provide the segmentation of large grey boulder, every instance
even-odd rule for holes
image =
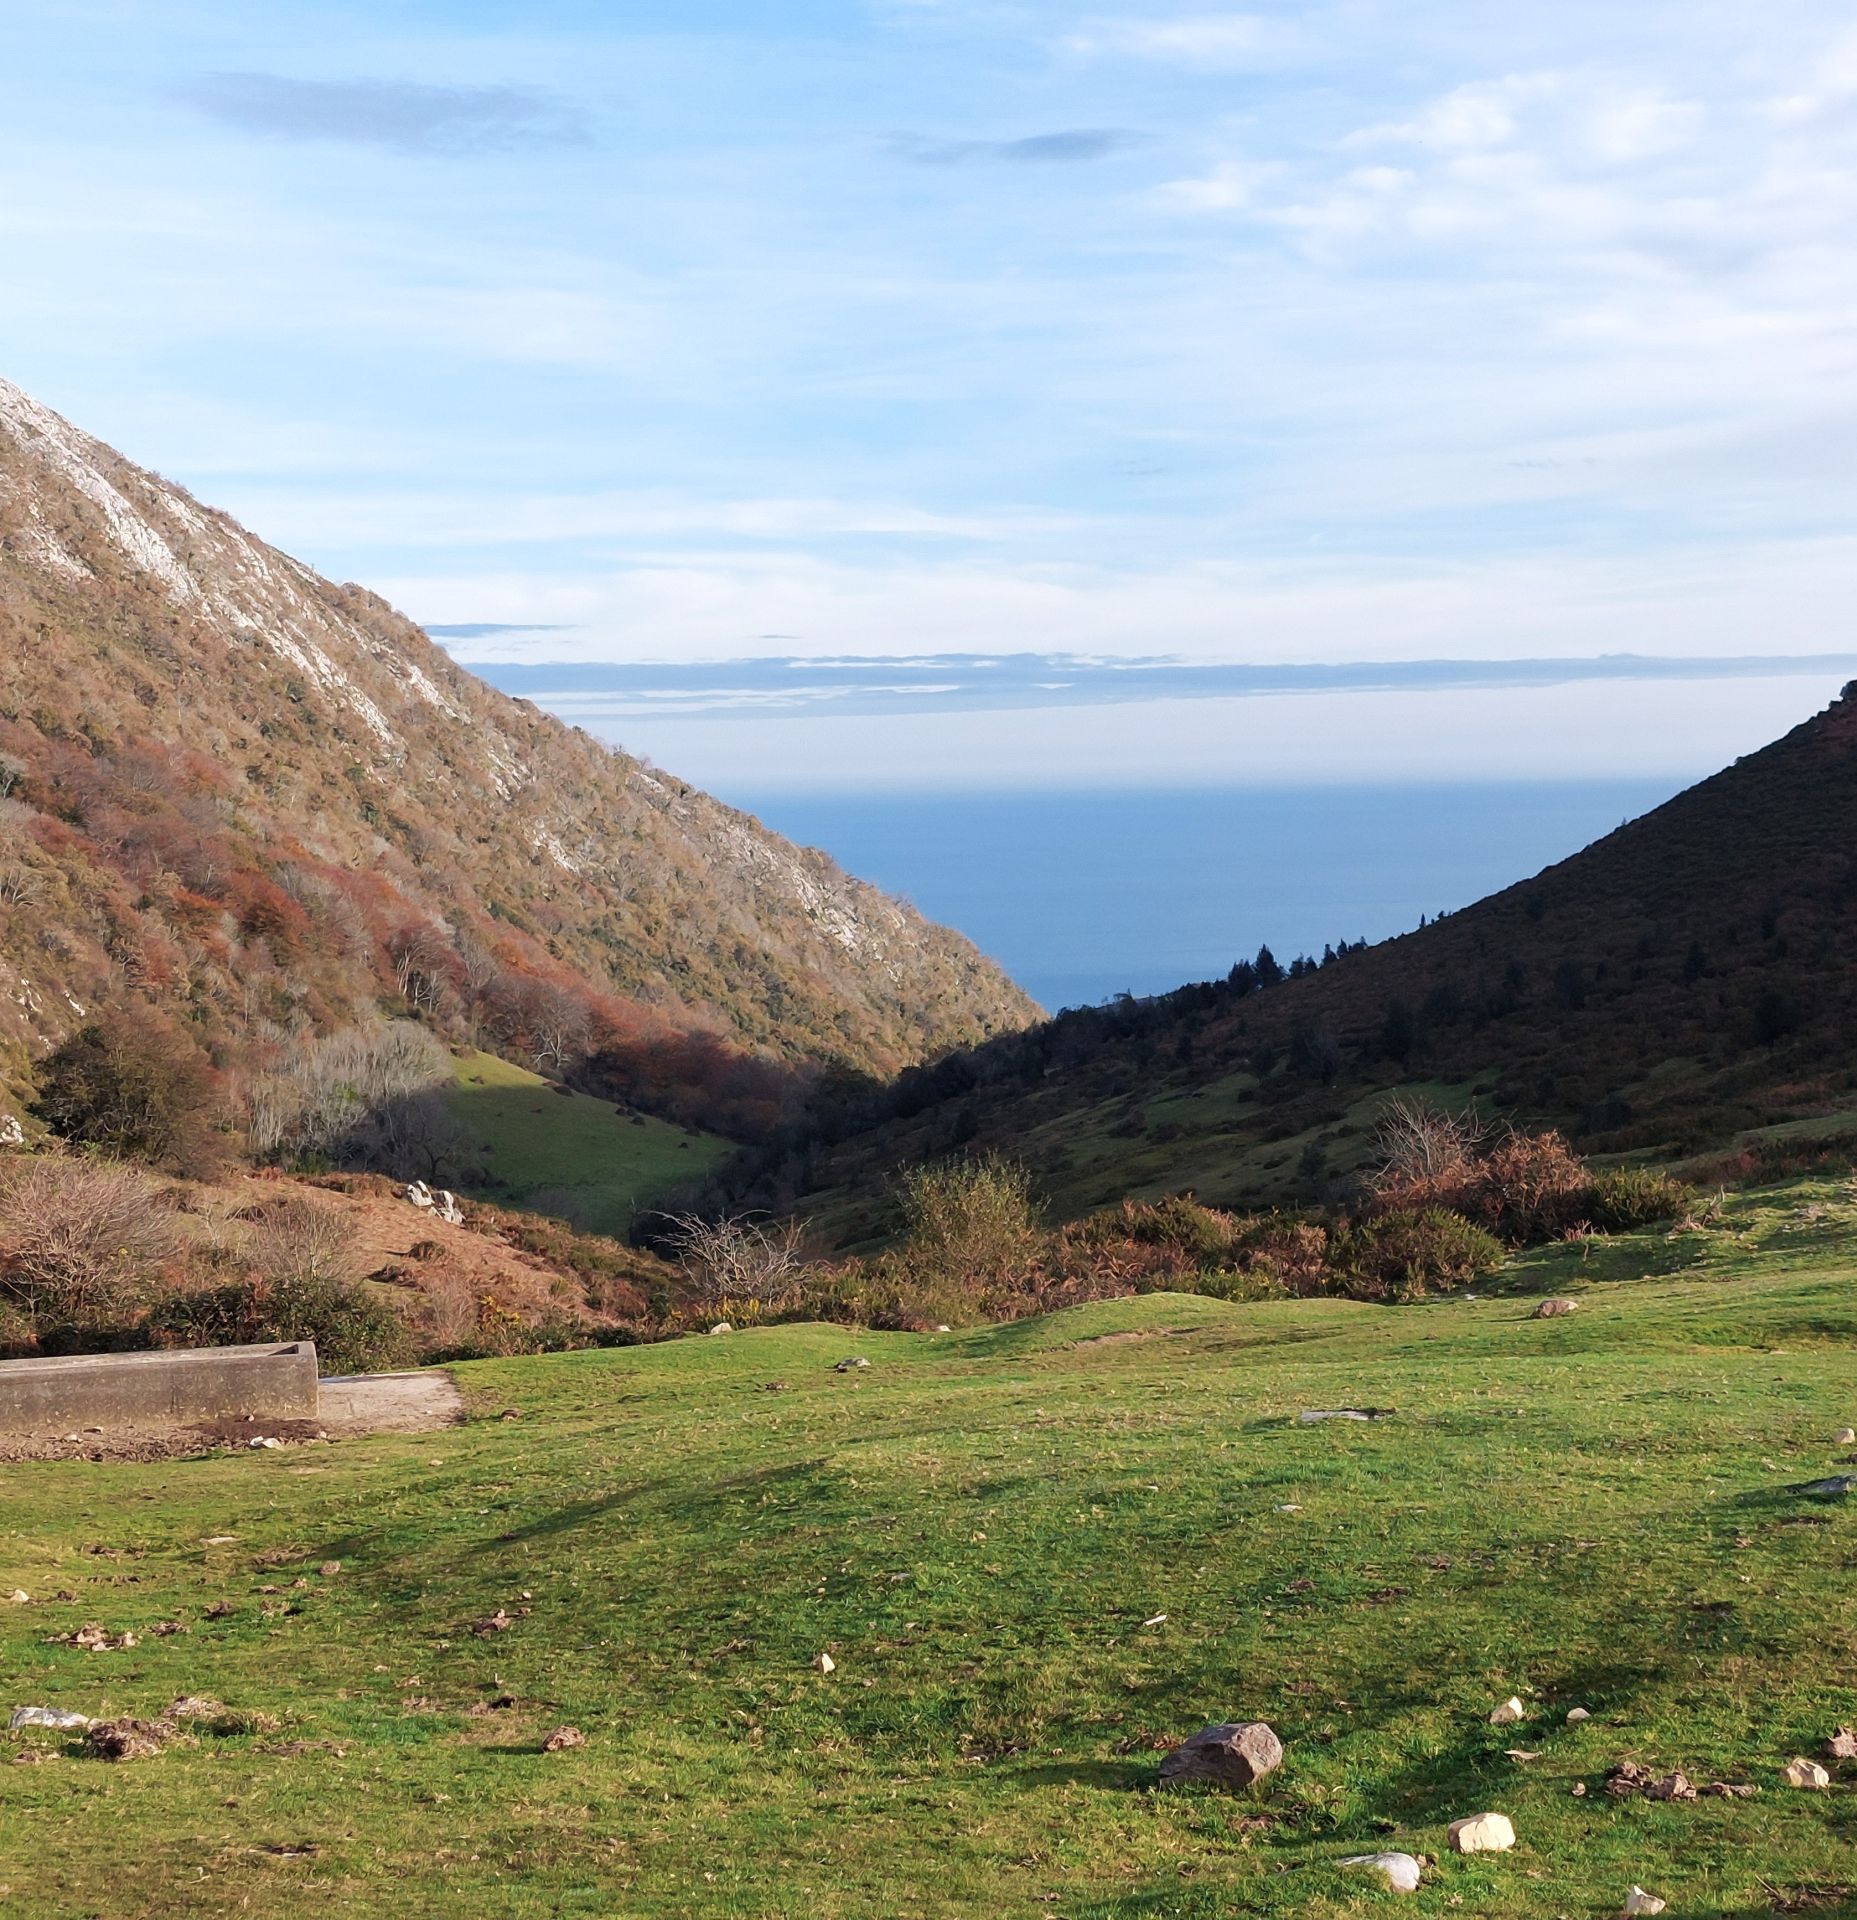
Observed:
[[[1205,1783],[1230,1787],[1245,1787],[1275,1770],[1283,1760],[1283,1747],[1278,1737],[1266,1723],[1257,1721],[1209,1725],[1164,1756],[1159,1771],[1162,1785]]]

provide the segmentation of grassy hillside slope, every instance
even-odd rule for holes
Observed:
[[[1614,1913],[1635,1881],[1687,1918],[1852,1911],[1854,1775],[1819,1795],[1783,1787],[1779,1767],[1857,1715],[1857,1634],[1846,1595],[1857,1508],[1788,1491],[1839,1466],[1832,1435],[1853,1413],[1857,1207],[1848,1186],[1802,1186],[1734,1201],[1715,1230],[1553,1250],[1520,1265],[1494,1297],[1388,1310],[1325,1301],[1242,1307],[1161,1295],[958,1336],[867,1336],[811,1326],[458,1369],[481,1420],[455,1432],[136,1468],[67,1464],[0,1468],[0,1583],[39,1597],[0,1611],[0,1701],[147,1714],[190,1691],[283,1721],[116,1766],[80,1757],[0,1769],[0,1873],[12,1915],[353,1915],[1064,1916],[1066,1920],[1362,1915],[1392,1909],[1338,1858],[1386,1846],[1441,1854],[1448,1819],[1493,1807],[1511,1814],[1521,1843],[1508,1855],[1443,1859],[1402,1911],[1519,1920]],[[1160,1749],[1210,1719],[1260,1715],[1285,1737],[1287,1764],[1256,1799],[1152,1792]],[[1601,1781],[1623,1759],[1761,1788],[1753,1799],[1612,1800]],[[144,1636],[126,1652],[84,1652],[53,1640],[88,1620]],[[1366,1403],[1398,1410],[1382,1422],[1298,1425],[1298,1410]],[[1531,1320],[1535,1292],[1579,1293],[1571,1319]],[[1490,1727],[1489,1708],[1513,1692],[1528,1704],[1521,1726]],[[539,1751],[562,1723],[585,1732],[584,1750]]]
[[[1077,1013],[904,1075],[899,1085],[822,1117],[816,1138],[763,1175],[764,1197],[840,1215],[880,1187],[883,1169],[967,1145],[997,1145],[1025,1158],[1066,1214],[1121,1196],[1189,1187],[1233,1207],[1315,1197],[1325,1178],[1356,1166],[1371,1125],[1368,1095],[1423,1082],[1476,1092],[1487,1110],[1563,1125],[1589,1150],[1679,1156],[1814,1116],[1850,1114],[1857,1073],[1857,699],[1846,697],[1769,746],[1542,873],[1402,938],[1347,952],[1254,991],[1247,978]]]
[[[585,1231],[624,1238],[638,1210],[700,1180],[730,1148],[727,1141],[622,1110],[491,1055],[469,1051],[455,1061],[456,1086],[451,1105],[462,1139],[457,1158],[483,1177],[467,1180],[464,1191],[503,1205],[559,1214]]]
[[[130,1000],[182,1011],[221,1061],[269,1035],[369,1017],[381,1000],[498,1037],[499,1048],[555,1063],[591,1048],[620,1054],[607,1079],[634,1097],[728,1079],[728,1049],[883,1072],[1025,1021],[1035,1009],[972,945],[704,794],[470,677],[401,615],[361,587],[331,583],[0,381],[0,1088],[101,1003]],[[733,1089],[738,1109],[773,1096]]]

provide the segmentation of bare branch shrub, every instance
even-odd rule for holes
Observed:
[[[765,1222],[747,1214],[708,1219],[697,1213],[673,1216],[665,1240],[705,1304],[738,1301],[769,1305],[788,1293],[803,1264],[801,1249],[804,1229],[799,1221]]]
[[[159,1183],[138,1169],[118,1163],[41,1155],[10,1166],[0,1176],[0,1283],[36,1318],[89,1326],[123,1311],[146,1289],[178,1242],[174,1217],[159,1203]]]
[[[370,1028],[353,1028],[303,1043],[284,1065],[255,1079],[249,1091],[251,1146],[259,1156],[289,1159],[351,1157],[390,1104],[441,1087],[451,1076],[451,1061],[442,1043],[428,1030],[412,1021],[397,1021]]]
[[[361,1276],[351,1224],[339,1210],[293,1196],[272,1209],[253,1225],[248,1249],[254,1267],[267,1281],[286,1286],[325,1287],[350,1285]]]
[[[1472,1177],[1475,1161],[1492,1128],[1475,1110],[1452,1114],[1419,1096],[1400,1094],[1382,1106],[1370,1143],[1371,1167],[1368,1184],[1377,1198],[1405,1202],[1417,1197],[1442,1198]]]

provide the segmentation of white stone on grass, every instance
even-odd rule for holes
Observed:
[[[1526,1710],[1519,1697],[1511,1697],[1492,1710],[1488,1717],[1490,1724],[1498,1726],[1516,1724],[1525,1717]]]
[[[1487,1812],[1453,1821],[1449,1826],[1448,1837],[1452,1849],[1461,1854],[1506,1851],[1516,1844],[1516,1836],[1512,1823],[1506,1815],[1498,1812]]]
[[[1402,1852],[1382,1852],[1344,1858],[1338,1864],[1343,1867],[1375,1871],[1381,1874],[1392,1891],[1415,1892],[1419,1887],[1422,1870],[1420,1861],[1412,1855]]]

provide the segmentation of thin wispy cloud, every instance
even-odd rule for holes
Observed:
[[[1112,17],[1098,20],[1065,37],[1063,47],[1073,54],[1097,57],[1118,57],[1191,67],[1243,68],[1273,61],[1289,50],[1294,37],[1278,22],[1256,13],[1196,13],[1168,18]]]
[[[252,71],[206,73],[176,89],[179,97],[212,119],[241,131],[282,140],[334,142],[374,147],[410,154],[465,154],[586,145],[591,137],[584,118],[569,102],[544,90],[513,86],[445,86],[417,82],[364,79],[321,80]]]
[[[888,144],[896,156],[919,165],[950,166],[979,162],[1034,166],[1085,163],[1101,160],[1140,144],[1142,136],[1128,129],[1087,127],[1061,130],[1012,139],[947,139],[908,133],[893,135]]]

